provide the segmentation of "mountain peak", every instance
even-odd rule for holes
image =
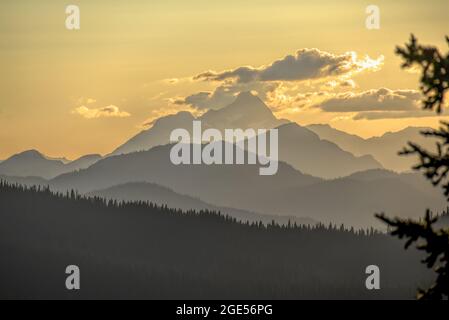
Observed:
[[[229,105],[223,108],[217,110],[213,110],[213,112],[208,112],[204,115],[211,114],[223,116],[225,114],[234,118],[238,118],[244,115],[247,115],[256,117],[259,115],[270,119],[274,117],[271,111],[268,107],[260,98],[249,91],[245,91],[238,94],[233,102]],[[204,117],[207,118],[207,116]]]
[[[244,91],[237,95],[237,96],[233,103],[223,108],[216,110],[211,110],[202,115],[200,119],[204,121],[212,127],[220,129],[229,128],[263,128],[267,129],[276,127],[286,122],[276,118],[268,106],[257,96],[248,91]]]
[[[244,91],[240,93],[239,93],[236,98],[233,104],[231,105],[238,105],[239,107],[243,106],[255,106],[267,108],[267,107],[263,101],[256,95],[249,91]]]
[[[23,152],[13,155],[10,159],[14,158],[33,159],[45,159],[45,157],[43,154],[36,150],[32,149],[32,150],[23,151]]]
[[[117,155],[130,153],[138,151],[148,150],[156,146],[168,144],[171,131],[178,128],[183,128],[189,131],[192,129],[192,122],[196,119],[203,122],[204,127],[213,128],[220,130],[235,128],[245,129],[249,128],[258,129],[271,129],[287,122],[287,120],[281,120],[276,118],[270,109],[261,99],[250,92],[246,91],[238,94],[233,103],[218,110],[212,109],[197,118],[187,111],[182,111],[174,115],[165,116],[151,122],[151,127],[141,132],[120,146],[109,155]]]
[[[20,153],[14,155],[9,158],[8,160],[17,160],[30,161],[37,160],[41,161],[42,160],[51,161],[57,163],[66,164],[71,162],[71,161],[65,158],[57,158],[49,157],[37,150],[33,149],[29,150],[27,150]]]

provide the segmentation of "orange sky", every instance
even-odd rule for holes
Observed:
[[[0,160],[26,149],[37,149],[50,156],[65,156],[72,159],[90,153],[106,154],[144,128],[144,124],[156,117],[184,110],[203,112],[194,105],[174,103],[198,92],[213,92],[221,86],[255,90],[261,94],[266,87],[275,85],[276,89],[263,97],[276,114],[301,124],[328,123],[337,128],[366,137],[410,126],[434,126],[439,119],[434,117],[414,117],[373,120],[355,120],[356,112],[326,112],[314,106],[326,99],[342,98],[337,94],[352,93],[351,99],[365,99],[369,90],[389,89],[392,99],[405,99],[398,90],[418,90],[418,74],[399,69],[400,60],[394,53],[394,46],[405,43],[412,31],[423,43],[434,44],[446,49],[443,36],[449,31],[448,0],[416,1],[376,1],[381,13],[381,30],[366,30],[365,23],[367,2],[354,0],[316,2],[293,0],[228,1],[182,0],[150,1],[137,0],[123,1],[75,0],[81,11],[81,30],[72,32],[65,28],[65,3],[48,0],[36,1],[27,0],[21,1],[5,0],[0,2],[0,89]],[[320,58],[332,57],[336,61],[348,51],[358,55],[351,70],[342,74],[303,79],[266,81],[262,70],[267,69],[275,62],[306,48],[318,48]],[[211,69],[218,74],[248,66],[261,78],[249,83],[210,81],[192,81],[193,77]],[[375,91],[372,99],[385,99]],[[370,61],[379,61],[377,65],[364,65]],[[352,85],[342,87],[342,80]]]

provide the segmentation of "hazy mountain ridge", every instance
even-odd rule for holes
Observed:
[[[399,137],[407,137],[413,130],[388,134],[381,137],[365,140],[359,137],[341,133],[328,126],[310,126],[306,128],[294,123],[284,123],[274,117],[270,109],[258,98],[249,93],[241,93],[233,104],[220,110],[208,112],[200,118],[224,127],[237,123],[243,128],[250,124],[276,127],[279,132],[279,170],[275,176],[259,176],[259,165],[172,165],[169,154],[172,145],[160,144],[170,136],[171,130],[184,127],[190,131],[194,118],[188,111],[158,119],[150,129],[139,134],[117,150],[129,151],[137,147],[150,150],[113,155],[100,160],[100,156],[87,156],[66,164],[58,160],[50,160],[35,150],[11,157],[0,164],[0,175],[11,176],[8,181],[29,184],[49,184],[54,190],[63,191],[75,189],[83,193],[98,191],[113,192],[116,197],[133,198],[127,190],[118,191],[120,186],[142,182],[156,184],[170,189],[179,196],[191,197],[177,204],[183,206],[210,206],[273,216],[309,217],[323,222],[344,223],[349,225],[366,227],[380,224],[372,217],[375,212],[386,212],[395,215],[411,217],[420,216],[428,207],[437,211],[445,206],[445,199],[435,192],[419,174],[402,174],[381,170],[382,166],[370,155],[356,156],[324,138],[336,132],[335,139],[340,143],[346,142],[346,147],[356,145],[359,151],[371,144],[393,150]],[[150,198],[159,203],[165,199],[162,195],[158,198],[153,195],[140,194],[144,201]],[[41,176],[50,180],[22,179],[27,176]],[[193,198],[201,199],[201,203],[191,202]],[[247,116],[255,112],[259,115],[253,118]],[[333,179],[327,181],[315,176]],[[310,129],[322,132],[317,134]],[[205,123],[203,129],[210,127]]]
[[[298,170],[319,177],[330,179],[334,178],[343,177],[356,172],[365,170],[382,168],[382,165],[369,155],[357,157],[349,152],[343,150],[337,145],[326,140],[322,140],[317,134],[295,123],[290,123],[278,127],[279,133],[279,159],[294,166]]]
[[[273,176],[259,176],[258,165],[184,165],[176,166],[167,161],[171,146],[167,145],[154,148],[148,151],[112,157],[102,160],[85,170],[62,175],[50,181],[51,185],[57,190],[63,190],[74,188],[84,192],[108,188],[118,185],[138,181],[145,181],[167,187],[178,193],[198,198],[215,206],[228,207],[270,215],[291,215],[299,217],[310,217],[319,221],[339,223],[356,226],[378,226],[381,224],[372,216],[377,212],[386,212],[392,215],[415,217],[420,216],[428,208],[438,211],[446,207],[445,199],[429,187],[428,182],[419,174],[397,174],[392,172],[385,174],[374,170],[328,181],[303,174],[284,162],[280,161],[278,174]]]
[[[322,180],[302,173],[285,163],[279,161],[279,169],[277,175],[267,176],[260,176],[259,171],[260,165],[254,165],[173,165],[170,160],[170,152],[172,145],[157,146],[150,150],[117,156],[109,157],[96,163],[87,169],[62,175],[50,181],[54,187],[65,189],[72,187],[84,192],[88,192],[130,182],[142,181],[156,183],[170,188],[179,193],[192,195],[183,191],[192,191],[192,182],[195,182],[195,187],[205,193],[215,194],[222,192],[230,192],[238,194],[244,190],[255,189],[260,190],[261,181],[265,181],[264,192],[269,192],[276,188],[272,185],[299,186],[309,185]],[[234,186],[238,182],[241,186]]]
[[[417,163],[417,158],[401,156],[398,153],[411,141],[431,150],[435,149],[435,140],[423,137],[419,132],[430,128],[413,127],[409,127],[397,132],[388,132],[379,137],[373,137],[368,139],[364,139],[358,136],[349,134],[343,131],[335,129],[328,125],[310,125],[306,127],[317,134],[322,138],[338,145],[343,149],[357,156],[367,155],[371,155],[387,169],[402,172],[410,171],[413,166]]]
[[[131,153],[141,151],[145,151],[160,145],[164,145],[169,143],[170,134],[174,129],[183,128],[187,130],[191,133],[192,131],[192,122],[196,119],[191,113],[182,111],[176,114],[163,117],[156,120],[150,129],[145,130],[136,135],[112,152],[109,156],[112,156]]]
[[[234,218],[238,221],[256,223],[261,222],[268,225],[274,221],[281,225],[286,225],[290,222],[300,225],[314,225],[319,222],[309,217],[264,214],[227,207],[222,207],[209,204],[196,197],[179,194],[168,188],[163,186],[147,182],[131,182],[129,183],[115,185],[109,188],[94,191],[86,193],[87,196],[95,197],[99,197],[112,200],[125,201],[141,201],[150,202],[162,206],[166,206],[171,209],[192,210],[206,210],[219,212]],[[49,187],[54,190],[65,193],[73,188],[55,188],[52,182],[43,178],[35,177],[17,177],[0,175],[0,182],[5,181],[11,184],[29,187]]]
[[[100,155],[87,155],[73,161],[67,162],[60,159],[52,159],[35,150],[30,150],[12,156],[0,163],[0,175],[19,177],[39,177],[47,179],[50,179],[65,173],[87,168],[102,158]]]
[[[179,209],[186,211],[189,210],[196,210],[194,211],[207,210],[221,213],[236,219],[241,222],[259,223],[259,221],[265,224],[270,224],[274,221],[281,225],[287,225],[288,223],[302,225],[314,225],[318,222],[310,218],[289,216],[281,216],[265,215],[247,211],[231,208],[214,206],[204,202],[197,198],[179,194],[168,188],[156,184],[141,182],[135,182],[114,186],[106,189],[88,193],[87,196],[95,196],[108,199],[123,201],[147,201],[160,206],[168,205],[168,208]]]
[[[243,92],[237,96],[235,101],[228,106],[218,110],[210,110],[196,119],[191,113],[184,111],[157,119],[151,128],[143,131],[136,135],[112,152],[111,155],[117,155],[139,151],[146,151],[158,145],[164,145],[169,143],[170,133],[175,129],[181,128],[185,129],[192,135],[192,121],[197,120],[202,121],[203,130],[209,128],[215,128],[221,130],[233,128],[248,129],[246,128],[263,129],[271,129],[289,121],[286,120],[278,120],[267,106],[257,97],[248,92]]]
[[[236,100],[228,106],[218,110],[210,110],[196,120],[201,120],[203,129],[212,128],[222,130],[235,128],[244,129],[268,129],[277,128],[279,132],[280,160],[286,162],[305,173],[324,178],[332,178],[341,177],[358,171],[383,167],[374,159],[368,155],[357,157],[348,152],[343,150],[337,145],[322,139],[311,131],[294,123],[277,119],[269,108],[257,97],[248,92],[243,92],[237,96]],[[178,128],[183,128],[192,134],[192,123],[195,119],[189,112],[181,112],[180,113],[158,119],[150,129],[143,131],[115,150],[111,155],[117,155],[140,151],[146,151],[156,146],[168,144],[171,131]],[[328,162],[332,158],[332,165]]]

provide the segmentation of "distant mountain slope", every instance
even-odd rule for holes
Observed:
[[[416,218],[422,217],[426,210],[430,209],[436,212],[441,212],[447,205],[446,199],[436,190],[431,190],[426,180],[419,175],[404,177],[397,175],[388,179],[359,180],[348,177],[324,182],[304,188],[298,188],[287,190],[265,206],[267,211],[274,210],[280,207],[269,204],[282,203],[286,214],[301,207],[301,212],[307,212],[309,216],[320,221],[333,222],[339,222],[356,226],[369,226],[384,227],[374,218],[373,214],[384,212],[391,216],[408,217]],[[409,181],[412,176],[414,181]]]
[[[184,128],[191,133],[192,129],[192,122],[196,119],[188,112],[179,112],[179,113],[160,118],[154,122],[153,126],[149,129],[141,132],[119,147],[110,154],[110,156],[131,153],[139,151],[146,151],[156,146],[168,144],[171,132],[176,129],[180,128]]]
[[[326,140],[322,140],[317,134],[295,123],[291,123],[279,126],[279,159],[290,164],[300,171],[319,177],[330,179],[346,176],[355,172],[371,169],[382,168],[382,165],[369,155],[365,156],[357,157],[350,153],[342,150],[339,146]]]
[[[55,188],[64,190],[68,188],[75,188],[83,192],[105,189],[117,185],[132,182],[151,182],[168,187],[178,193],[199,197],[208,203],[217,204],[226,199],[244,199],[250,194],[258,194],[261,198],[266,197],[280,188],[309,185],[322,180],[302,173],[287,164],[280,162],[277,174],[272,176],[260,176],[259,171],[260,165],[173,165],[170,160],[170,152],[172,145],[157,146],[149,151],[110,157],[98,162],[86,170],[62,175],[52,180],[52,184]],[[233,207],[232,203],[224,206]]]
[[[22,177],[33,176],[47,178],[51,178],[63,173],[64,173],[65,164],[61,161],[57,160],[49,160],[36,150],[30,150],[13,156],[4,161],[0,165],[0,174],[4,175]]]
[[[374,170],[369,173],[373,178],[359,178],[363,174],[327,181],[303,174],[283,162],[279,162],[279,172],[273,176],[259,176],[259,165],[172,165],[168,160],[171,145],[153,148],[149,151],[107,158],[85,170],[60,176],[49,182],[55,190],[77,189],[83,192],[105,189],[121,184],[139,181],[155,183],[169,188],[177,193],[199,198],[215,206],[233,208],[271,215],[281,215],[301,217],[309,217],[318,221],[340,223],[356,226],[382,226],[374,217],[374,213],[384,211],[392,215],[412,217],[421,216],[427,207],[439,212],[446,207],[446,201],[438,192],[422,191],[429,190],[428,182],[419,174],[401,175],[392,173],[389,179],[376,179]],[[384,175],[381,170],[380,178]]]
[[[46,156],[35,150],[29,150],[13,156],[6,160],[0,163],[0,175],[19,177],[39,177],[47,179],[53,178],[64,173],[86,168],[101,159],[101,155],[88,155],[74,161],[66,163],[62,160],[54,160]]]
[[[44,155],[43,156],[44,158],[48,160],[56,160],[61,162],[65,164],[67,164],[71,162],[72,162],[72,161],[64,157],[51,157]]]
[[[344,132],[334,128],[327,124],[314,124],[306,126],[306,128],[317,134],[321,138],[335,143],[339,146],[344,150],[348,151],[358,156],[365,154],[360,152],[363,150],[366,140],[361,137]],[[354,149],[354,152],[349,151]]]
[[[260,221],[265,224],[270,224],[274,221],[279,224],[283,225],[287,225],[289,221],[293,224],[296,223],[299,225],[315,225],[317,221],[307,218],[288,216],[263,215],[247,211],[230,208],[214,206],[206,203],[197,198],[179,194],[165,187],[150,183],[139,183],[135,182],[116,186],[103,190],[91,192],[86,195],[91,196],[96,196],[107,199],[113,199],[123,201],[147,201],[161,206],[166,205],[170,208],[185,210],[193,210],[197,211],[204,210],[219,212],[223,214],[237,219],[237,221],[256,223]]]
[[[382,170],[367,170],[367,171],[355,173],[347,178],[350,179],[360,181],[376,181],[392,179],[398,179],[420,191],[420,192],[431,197],[436,197],[440,200],[440,194],[442,194],[442,190],[434,187],[429,181],[425,179],[423,175],[419,173],[406,173],[398,174],[392,171]]]
[[[66,164],[65,168],[65,172],[70,172],[78,170],[85,169],[102,159],[102,156],[97,154],[92,154],[94,155],[89,155],[83,156],[73,161]]]
[[[353,135],[348,134],[342,131],[333,128],[328,125],[311,125],[306,127],[319,135],[323,139],[333,142],[338,145],[343,149],[357,156],[367,155],[371,155],[382,164],[385,168],[399,172],[409,171],[417,161],[415,157],[409,157],[399,156],[398,154],[406,145],[410,140],[432,150],[435,149],[434,140],[422,137],[419,132],[428,128],[410,127],[400,131],[387,133],[380,137],[375,137],[366,139]]]

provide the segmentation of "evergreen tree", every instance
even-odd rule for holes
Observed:
[[[427,255],[423,262],[429,268],[434,269],[437,274],[436,282],[428,289],[419,289],[417,299],[447,299],[449,295],[449,229],[435,230],[434,226],[438,219],[432,217],[431,211],[427,211],[424,221],[416,221],[409,219],[391,219],[382,214],[376,216],[389,225],[389,232],[393,235],[406,240],[405,248],[417,242],[417,249],[424,251]],[[420,88],[423,95],[423,108],[441,113],[447,104],[449,84],[449,52],[444,56],[436,47],[420,45],[412,34],[410,42],[404,48],[398,47],[396,53],[404,59],[402,67],[407,68],[416,66],[422,70],[420,81]],[[449,122],[442,122],[439,129],[424,131],[422,135],[437,139],[436,152],[429,151],[412,142],[399,154],[406,155],[419,155],[419,162],[413,169],[423,171],[426,177],[435,186],[442,186],[445,196],[449,198],[449,182],[447,178],[449,171]],[[449,37],[445,38],[449,46]]]

